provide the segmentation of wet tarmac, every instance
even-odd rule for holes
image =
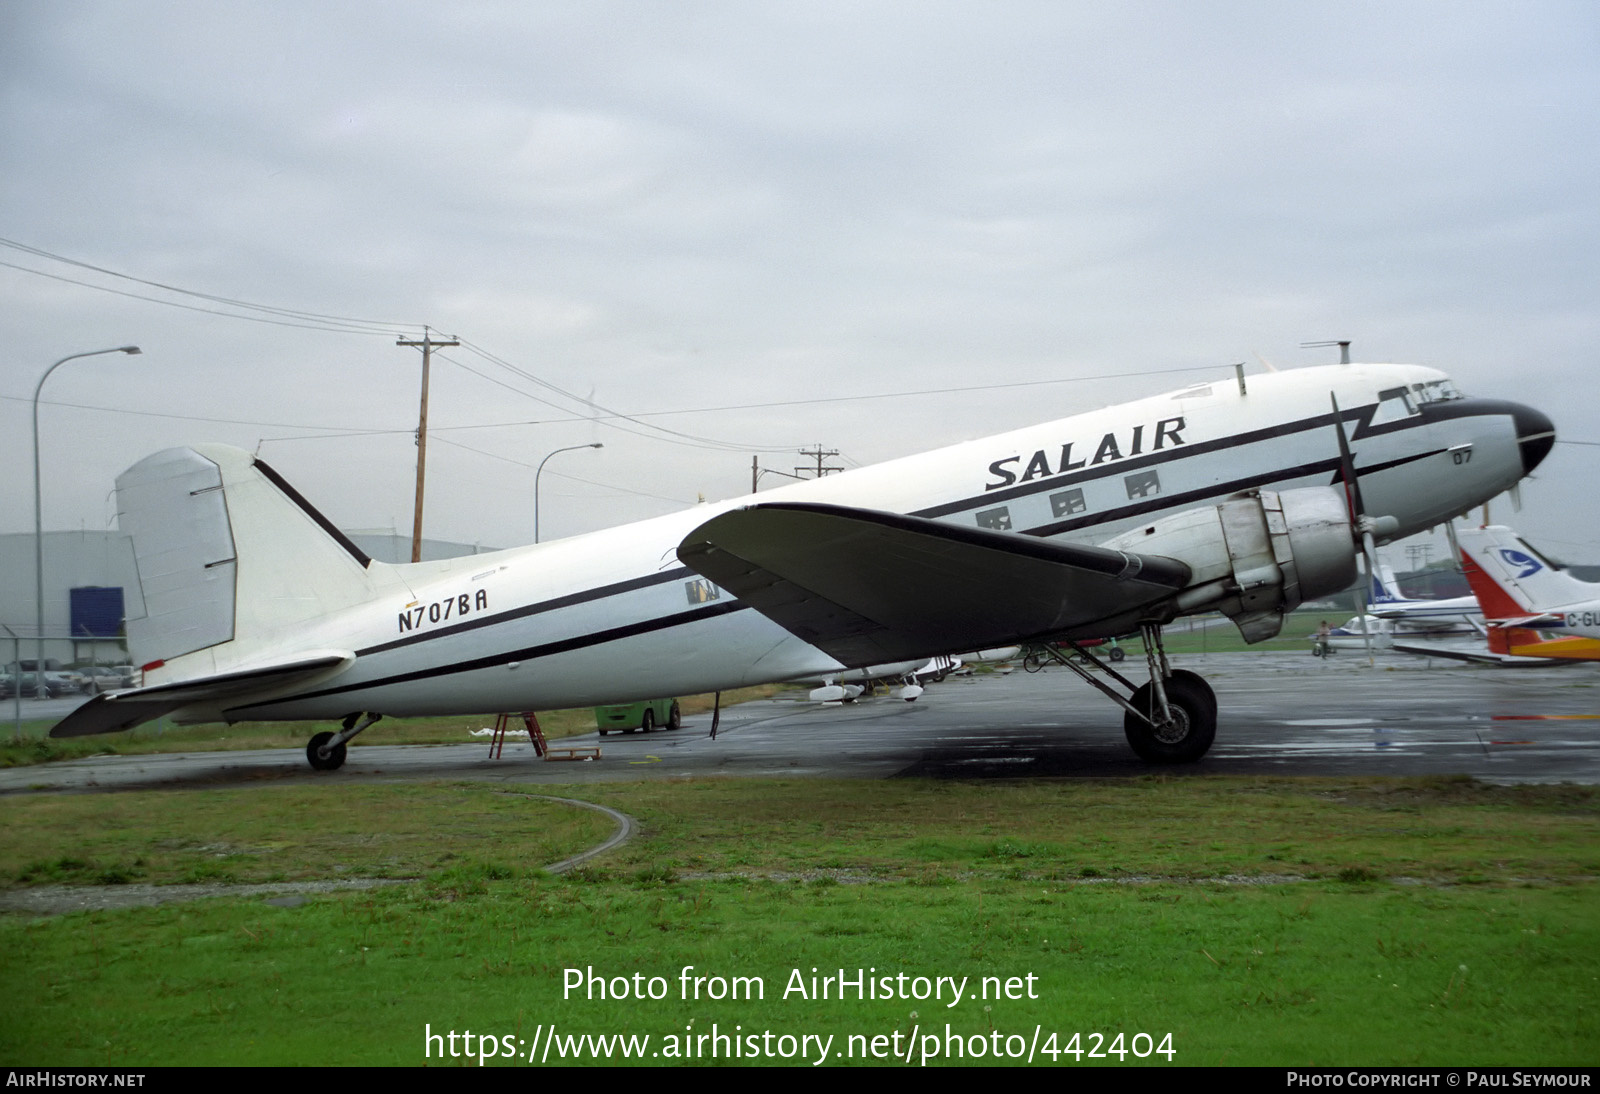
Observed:
[[[1203,674],[1217,691],[1220,712],[1216,744],[1201,763],[1153,768],[1135,758],[1123,738],[1121,711],[1066,670],[950,678],[911,704],[884,696],[829,707],[786,698],[745,704],[724,711],[717,739],[708,738],[709,714],[693,717],[678,731],[564,738],[559,745],[599,745],[602,758],[585,762],[541,762],[526,742],[508,744],[501,759],[489,759],[486,741],[443,746],[384,746],[381,725],[351,749],[343,769],[325,774],[309,770],[302,749],[107,757],[0,771],[0,792],[238,786],[285,782],[462,779],[531,784],[708,777],[774,777],[985,779],[1057,777],[1130,778],[1155,772],[1201,778],[1217,775],[1466,775],[1499,783],[1600,782],[1600,665],[1578,664],[1551,668],[1501,669],[1381,655],[1374,669],[1361,657],[1315,659],[1304,653],[1241,653],[1174,658],[1174,664]]]

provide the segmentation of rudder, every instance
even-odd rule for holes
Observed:
[[[164,450],[138,462],[116,480],[120,528],[132,538],[145,609],[144,617],[127,620],[129,644],[137,662],[153,673],[178,658],[193,658],[178,676],[219,672],[263,654],[294,625],[367,600],[374,592],[373,563],[271,468],[242,450],[217,444]]]

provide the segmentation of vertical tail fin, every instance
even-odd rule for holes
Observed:
[[[1467,575],[1489,618],[1512,618],[1548,612],[1570,604],[1600,598],[1600,586],[1579,580],[1541,554],[1509,528],[1501,525],[1457,531]],[[1497,606],[1493,610],[1484,598],[1486,591]]]
[[[1465,546],[1462,553],[1462,566],[1471,588],[1478,601],[1486,620],[1490,621],[1511,619],[1529,616],[1530,610],[1514,601],[1502,586],[1473,561]],[[1493,630],[1491,630],[1491,649],[1493,646]]]
[[[209,445],[165,450],[137,463],[117,479],[119,524],[132,539],[146,614],[127,621],[130,650],[146,670],[173,679],[217,673],[275,652],[300,624],[371,598],[380,582],[373,563],[276,473],[241,449]],[[182,669],[169,663],[184,658]]]
[[[1400,602],[1406,599],[1401,593],[1397,580],[1391,567],[1380,560],[1377,573],[1369,576],[1369,603],[1373,606]]]

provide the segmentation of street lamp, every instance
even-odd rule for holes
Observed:
[[[534,542],[539,543],[539,485],[544,465],[551,457],[562,452],[590,448],[596,449],[603,448],[603,443],[596,442],[586,445],[579,445],[556,449],[547,455],[540,463],[536,472],[535,485],[535,504],[534,508],[535,526]]]
[[[48,697],[44,674],[44,608],[42,546],[42,517],[38,409],[40,393],[45,382],[55,369],[70,360],[111,353],[137,355],[142,352],[138,346],[123,346],[70,355],[59,359],[47,369],[36,386],[32,404],[33,450],[36,569],[36,613],[37,629],[36,672],[36,698],[43,699]],[[18,670],[20,675],[21,667],[19,658]]]

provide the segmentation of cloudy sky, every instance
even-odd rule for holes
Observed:
[[[0,455],[0,531],[31,531],[29,400],[44,368],[66,354],[137,342],[145,352],[72,361],[43,391],[45,527],[109,527],[114,475],[151,450],[221,440],[258,451],[344,528],[410,530],[420,353],[394,344],[428,326],[464,343],[435,357],[430,412],[428,535],[505,546],[532,539],[533,465],[556,448],[602,442],[552,459],[541,492],[545,538],[621,523],[748,490],[752,463],[792,471],[800,447],[821,444],[851,467],[1183,385],[1239,360],[1293,367],[1337,359],[1301,341],[1350,337],[1358,359],[1416,361],[1447,369],[1469,393],[1522,399],[1549,411],[1566,441],[1600,441],[1600,8],[1591,3],[605,3],[112,3],[11,0],[0,13]],[[1600,562],[1599,447],[1560,443],[1512,520],[1559,556]]]

